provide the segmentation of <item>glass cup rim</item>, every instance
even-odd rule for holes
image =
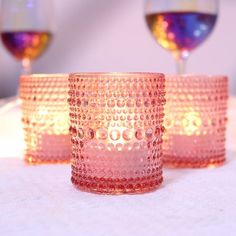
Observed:
[[[46,78],[51,77],[67,77],[70,75],[66,73],[50,73],[52,74],[48,73],[50,74],[44,73],[40,73],[38,74],[32,74],[26,75],[22,75],[19,77],[35,78],[48,77]]]
[[[89,77],[94,76],[92,77],[105,76],[120,77],[118,78],[124,77],[128,77],[133,76],[142,77],[159,76],[165,77],[165,74],[161,72],[74,72],[69,74],[69,77],[78,76],[85,77]]]
[[[177,75],[173,74],[165,74],[165,78],[168,80],[169,79],[177,79],[175,78],[184,79],[206,79],[210,80],[217,79],[228,79],[228,76],[224,74],[179,74],[181,75],[175,74]]]

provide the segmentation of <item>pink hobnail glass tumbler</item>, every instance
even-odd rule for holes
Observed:
[[[165,80],[163,74],[153,73],[79,73],[70,75],[69,80],[70,129],[72,144],[72,183],[78,188],[85,191],[107,194],[140,193],[151,191],[157,188],[162,183],[162,141],[164,109],[164,92]]]
[[[68,95],[68,75],[64,74],[36,74],[34,75],[28,75],[20,77],[20,97],[22,104],[22,120],[24,132],[25,146],[25,151],[24,155],[25,161],[32,164],[59,163],[70,163],[71,149],[69,130],[69,107],[67,103]]]
[[[166,76],[166,92],[165,119],[164,123],[166,130],[164,137],[163,150],[164,163],[168,166],[177,167],[214,167],[223,164],[225,161],[225,137],[227,117],[228,80],[226,76],[191,75],[181,75],[179,76]]]

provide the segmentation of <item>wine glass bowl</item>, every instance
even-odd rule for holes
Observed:
[[[176,60],[177,62],[177,70],[179,74],[185,73],[185,61],[188,59],[190,52],[203,43],[212,31],[217,21],[218,9],[218,0],[145,0],[145,16],[148,28],[158,43],[164,48],[170,51]]]
[[[1,13],[2,17],[1,22],[1,37],[3,44],[8,51],[17,59],[22,61],[23,69],[23,74],[27,74],[31,73],[31,62],[40,56],[47,48],[51,41],[53,28],[52,4],[52,0],[23,0],[19,1],[13,0],[2,0],[1,9]]]
[[[25,68],[25,71],[28,71],[27,74],[31,72],[30,71],[29,67],[27,70],[27,68],[30,64],[31,61],[36,59],[37,58],[43,53],[49,44],[51,40],[52,35],[50,32],[44,31],[46,32],[26,31],[12,32],[8,31],[10,32],[2,32],[1,34],[1,38],[4,45],[9,52],[17,59],[22,60],[23,67]]]

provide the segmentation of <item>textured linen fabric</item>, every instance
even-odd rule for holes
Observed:
[[[139,195],[132,195],[110,196],[87,193],[76,190],[70,182],[70,165],[52,165],[30,166],[25,164],[22,160],[22,134],[20,130],[20,113],[16,109],[0,117],[0,235],[8,236],[15,235],[65,235],[98,236],[135,235],[139,236],[186,235],[216,235],[236,236],[236,144],[236,99],[231,99],[230,102],[227,145],[227,163],[219,168],[211,169],[164,169],[164,184],[155,192]]]

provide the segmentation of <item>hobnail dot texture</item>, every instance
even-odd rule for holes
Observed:
[[[166,76],[166,97],[167,101],[165,107],[165,119],[164,124],[166,131],[164,137],[163,149],[164,163],[169,166],[180,167],[213,167],[224,163],[225,159],[225,135],[227,119],[226,111],[227,113],[228,83],[227,77],[221,76]]]
[[[69,80],[70,129],[72,144],[72,182],[80,189],[92,192],[110,194],[133,193],[138,193],[150,191],[157,188],[162,181],[162,143],[164,107],[164,76],[161,74],[141,73],[133,74],[122,74],[114,73],[98,74],[71,74]]]
[[[22,120],[24,132],[25,146],[25,160],[29,163],[37,164],[44,163],[62,163],[70,161],[71,152],[71,148],[69,132],[69,108],[67,103],[68,93],[68,75],[32,75],[30,76],[22,76],[20,80],[20,97],[22,101]]]

